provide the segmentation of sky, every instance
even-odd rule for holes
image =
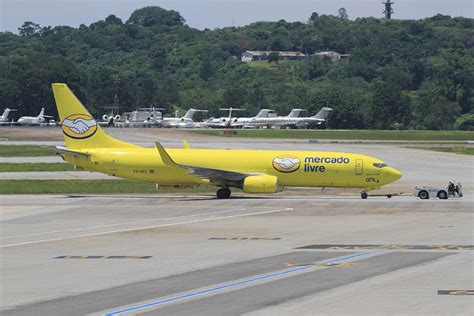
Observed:
[[[283,19],[290,22],[297,21],[306,21],[312,12],[336,15],[339,8],[345,7],[351,20],[360,17],[382,17],[383,6],[380,0],[173,0],[40,0],[0,0],[0,31],[10,31],[16,33],[18,28],[26,21],[32,21],[43,26],[52,26],[65,25],[77,27],[81,24],[90,24],[105,19],[108,15],[113,14],[120,18],[125,22],[134,10],[146,6],[153,5],[180,12],[189,26],[200,29],[207,28],[211,29],[229,26],[240,26],[259,21],[276,21]],[[418,19],[432,16],[440,13],[445,15],[458,16],[473,18],[474,0],[392,0],[395,13],[392,17],[396,19]]]

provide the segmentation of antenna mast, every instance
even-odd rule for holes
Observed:
[[[394,12],[392,8],[392,4],[394,4],[391,0],[387,0],[383,2],[385,8],[383,12],[385,14],[385,18],[387,19],[391,19],[391,16]]]

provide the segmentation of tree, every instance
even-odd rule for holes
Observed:
[[[349,18],[348,14],[346,9],[342,7],[338,10],[339,18],[343,19],[344,20],[348,20]]]
[[[280,59],[279,53],[277,52],[272,52],[268,54],[268,60],[267,58],[268,63],[274,62],[278,64],[278,63]]]
[[[206,59],[201,64],[200,70],[199,73],[200,77],[205,81],[207,81],[213,74],[213,70],[212,65],[210,61]]]
[[[183,26],[185,21],[183,17],[177,12],[173,10],[166,10],[160,7],[156,6],[149,6],[134,11],[127,22],[127,24],[134,24],[145,27],[149,27],[157,25],[176,26]]]
[[[379,80],[374,83],[372,105],[370,112],[371,122],[373,127],[379,129],[389,129],[396,123],[405,125],[409,123],[410,119],[411,106],[410,99],[402,94],[401,89],[393,83]]]
[[[425,81],[420,88],[415,94],[414,99],[414,123],[416,128],[421,129],[429,129],[436,130],[451,129],[456,118],[461,112],[461,107],[455,102],[448,100],[444,94],[444,87],[432,81]]]
[[[39,34],[41,30],[41,26],[39,24],[29,21],[25,21],[20,29],[19,27],[18,29],[20,36],[27,36],[25,37],[37,35]]]
[[[333,106],[329,123],[332,128],[404,128],[437,129],[465,128],[464,118],[456,121],[461,115],[473,113],[474,94],[473,19],[444,16],[418,20],[392,20],[389,24],[372,17],[347,20],[347,11],[341,9],[339,16],[311,14],[307,23],[281,21],[253,23],[247,26],[200,30],[186,26],[180,13],[156,7],[145,7],[135,11],[124,25],[114,14],[87,26],[83,24],[77,28],[62,26],[42,28],[34,22],[25,22],[19,33],[0,32],[0,103],[20,109],[17,115],[36,113],[44,105],[51,114],[55,111],[49,82],[66,81],[94,114],[105,114],[101,107],[113,104],[115,91],[119,92],[120,105],[130,110],[149,105],[185,108],[192,106],[210,109],[210,115],[222,115],[218,109],[225,106],[244,106],[252,116],[262,107],[271,107],[283,115],[294,107],[303,108],[314,114],[323,106]],[[269,58],[269,62],[279,62],[278,50],[298,50],[310,54],[328,49],[351,55],[337,63],[319,59],[281,63],[276,67],[262,67],[254,63],[242,63],[238,57],[245,50],[275,51]],[[114,84],[113,78],[118,75],[121,79],[120,84]]]
[[[122,20],[114,15],[109,15],[105,20],[106,24],[113,25],[121,25],[123,24]]]
[[[453,125],[453,129],[457,130],[474,131],[474,114],[472,113],[468,113],[470,114],[465,114],[457,118]]]
[[[317,12],[313,12],[310,17],[308,21],[309,23],[313,23],[317,21],[319,18],[319,14]]]

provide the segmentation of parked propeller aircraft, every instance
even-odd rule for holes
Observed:
[[[1,117],[0,118],[0,125],[14,124],[13,123],[13,118],[12,121],[9,121],[8,118],[10,113],[18,110],[14,109],[6,108],[3,113]]]
[[[23,116],[18,119],[17,124],[22,125],[39,125],[47,123],[46,118],[53,118],[53,116],[45,115],[44,114],[45,109],[43,108],[42,108],[38,116],[35,117],[31,116]]]
[[[193,117],[196,112],[209,112],[206,110],[202,110],[190,108],[187,112],[183,117],[176,117],[172,118],[164,117],[162,120],[161,125],[164,127],[183,127],[190,128],[199,126],[200,124],[196,123],[193,121]]]
[[[160,184],[191,185],[207,184],[219,187],[217,194],[217,198],[229,198],[233,187],[242,189],[246,193],[274,193],[279,191],[281,187],[338,187],[361,188],[361,198],[367,198],[367,192],[397,180],[401,177],[400,172],[376,158],[358,154],[338,152],[269,150],[190,149],[187,143],[184,149],[165,149],[159,142],[155,142],[156,148],[145,148],[116,139],[106,134],[66,85],[62,83],[54,83],[52,87],[62,126],[66,147],[58,146],[57,150],[65,160],[81,168],[123,178]]]

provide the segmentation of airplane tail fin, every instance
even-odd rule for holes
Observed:
[[[328,117],[330,111],[334,110],[333,109],[328,107],[323,107],[317,114],[313,116],[314,118],[324,120]]]
[[[52,86],[54,97],[58,111],[64,137],[67,148],[72,149],[103,148],[121,148],[140,147],[135,145],[118,140],[106,134],[69,88],[65,83],[53,83]]]
[[[11,110],[8,108],[6,108],[3,113],[1,117],[3,118],[1,119],[7,119]]]
[[[269,114],[275,111],[271,110],[272,109],[263,109],[254,117],[260,118],[264,118],[268,117]]]
[[[191,108],[191,110],[190,108],[186,114],[185,114],[184,118],[189,119],[193,119],[194,114],[197,112],[208,112],[208,110],[203,110],[195,109]]]
[[[299,117],[300,113],[305,110],[303,109],[292,109],[290,113],[286,116],[289,118],[295,118]]]
[[[196,111],[196,110],[192,108],[188,110],[185,115],[184,118],[188,119],[192,119]]]
[[[38,116],[38,117],[42,117],[44,114],[45,108],[41,108],[41,110]]]

